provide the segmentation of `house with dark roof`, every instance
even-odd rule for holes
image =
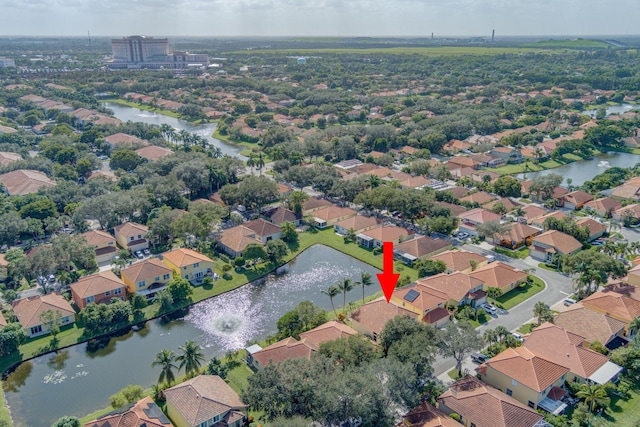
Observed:
[[[126,300],[125,284],[110,269],[80,278],[77,282],[70,284],[72,299],[80,309],[85,308],[87,304],[92,303],[101,304],[108,304],[114,298]]]
[[[65,298],[58,294],[54,293],[25,298],[13,301],[12,308],[18,320],[24,329],[27,336],[31,338],[45,334],[50,332],[48,328],[43,322],[41,317],[44,312],[51,310],[59,313],[61,317],[61,325],[67,325],[75,322],[75,312]]]
[[[447,390],[437,398],[438,408],[446,414],[451,414],[455,413],[459,415],[461,423],[467,427],[473,426],[478,427],[552,427],[544,421],[542,415],[510,396],[470,375],[466,375],[449,386]]]
[[[276,239],[282,237],[282,232],[280,226],[260,218],[254,220],[244,223],[243,226],[251,230],[255,233],[255,237],[263,243],[267,243],[268,241]]]
[[[435,239],[428,236],[421,236],[416,238],[405,241],[394,246],[394,257],[408,265],[412,266],[415,261],[421,259],[426,259],[438,254],[447,250],[452,249],[452,245],[449,241],[437,238]]]
[[[155,403],[152,398],[148,396],[136,402],[124,406],[99,417],[99,418],[84,424],[85,427],[172,427],[173,425],[159,407]]]
[[[243,411],[247,408],[238,395],[223,379],[215,375],[200,375],[163,391],[166,400],[166,412],[175,427],[242,427],[246,417]]]
[[[281,226],[285,222],[290,222],[297,226],[301,225],[301,221],[294,212],[290,210],[283,207],[279,207],[267,213],[266,216],[271,223]]]

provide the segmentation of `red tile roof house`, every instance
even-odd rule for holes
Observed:
[[[395,427],[460,427],[460,424],[444,412],[426,402],[424,402],[402,417],[404,419]]]
[[[542,232],[542,230],[534,227],[516,222],[513,222],[508,231],[500,236],[500,240],[498,244],[510,249],[514,249],[531,242],[534,237]],[[487,236],[485,240],[495,242],[492,236]]]
[[[147,249],[149,245],[146,235],[148,232],[148,227],[134,222],[127,222],[125,223],[114,227],[114,234],[117,242],[122,248],[127,249],[132,252]]]
[[[464,250],[450,250],[431,257],[432,261],[442,261],[446,264],[448,272],[458,271],[464,273],[468,273],[473,270],[472,261],[474,261],[477,269],[488,264],[489,259],[477,253]]]
[[[38,192],[39,189],[43,187],[52,187],[56,185],[56,182],[50,179],[41,171],[20,169],[0,175],[0,184],[2,184],[9,195],[24,195]]]
[[[17,300],[12,303],[13,310],[22,326],[25,330],[27,336],[31,338],[49,333],[49,329],[44,325],[40,317],[46,310],[51,310],[59,312],[61,316],[61,325],[67,325],[75,322],[75,312],[70,304],[61,295],[54,293],[45,295],[30,297]]]
[[[460,218],[459,231],[466,232],[474,236],[477,235],[476,226],[484,223],[490,221],[501,221],[501,216],[494,213],[481,208],[476,208],[458,215],[459,220]]]
[[[333,226],[337,222],[357,215],[357,211],[349,208],[345,208],[332,205],[314,211],[311,215],[313,217],[316,227],[322,229]]]
[[[611,198],[607,197],[596,199],[585,203],[584,208],[586,210],[593,212],[602,217],[611,217],[614,211],[622,207],[621,203]]]
[[[471,305],[473,308],[478,306],[486,301],[486,294],[483,290],[484,284],[482,280],[460,272],[454,272],[449,274],[443,273],[417,280],[415,286],[424,286],[445,294],[448,299],[448,305],[453,306]]]
[[[334,231],[338,234],[343,236],[347,234],[349,230],[353,230],[356,234],[364,231],[369,230],[381,224],[381,221],[375,217],[370,217],[362,215],[357,215],[346,219],[339,221],[334,224]]]
[[[576,253],[582,249],[582,244],[571,236],[556,230],[550,230],[533,238],[531,247],[530,248],[530,256],[538,260],[545,262],[551,262],[555,254],[563,255]]]
[[[167,148],[162,147],[153,145],[143,147],[136,150],[135,151],[139,156],[144,158],[150,161],[155,161],[170,155],[174,153],[173,151]]]
[[[438,408],[447,414],[459,414],[465,426],[473,425],[477,427],[551,427],[543,421],[543,416],[510,396],[470,375],[466,376],[450,385],[447,391],[437,398]]]
[[[412,266],[415,261],[421,259],[426,259],[452,248],[453,246],[449,241],[441,239],[435,239],[428,236],[422,236],[408,240],[399,244],[394,246],[394,257],[408,265]]]
[[[110,263],[117,254],[116,239],[110,234],[101,230],[93,230],[83,234],[88,244],[94,247],[96,256],[96,262],[99,264],[103,264]]]
[[[367,336],[376,341],[378,336],[381,332],[388,321],[398,316],[408,316],[412,318],[417,318],[418,314],[404,307],[391,303],[390,305],[383,297],[367,303],[359,307],[351,316],[352,328],[362,334]]]
[[[568,209],[575,210],[580,209],[587,203],[594,200],[594,198],[591,194],[578,190],[561,196],[558,200],[559,205],[564,207]]]
[[[146,141],[139,138],[135,136],[123,133],[118,133],[111,135],[104,138],[104,141],[108,143],[112,149],[116,147],[127,147],[132,146],[149,145]]]
[[[528,276],[526,273],[507,264],[497,261],[477,269],[467,274],[483,282],[485,291],[492,287],[500,289],[503,294],[508,292],[526,281]]]
[[[446,326],[450,319],[450,315],[448,308],[450,297],[448,294],[441,290],[417,282],[414,284],[394,291],[390,300],[391,304],[401,308],[412,312],[420,321],[431,324],[435,327],[441,327]]]
[[[366,248],[371,248],[382,247],[383,242],[393,242],[395,245],[414,237],[414,234],[405,228],[392,225],[381,225],[357,234],[357,244]]]
[[[262,244],[262,240],[256,235],[256,232],[243,225],[239,225],[223,231],[217,238],[217,243],[224,252],[232,258],[241,257],[246,247],[250,244]]]
[[[219,376],[211,375],[201,375],[165,390],[163,393],[166,399],[166,412],[175,427],[240,427],[244,424],[246,417],[242,411],[248,407],[242,401],[236,392]]]
[[[556,315],[554,319],[554,324],[568,331],[581,336],[589,343],[597,341],[609,348],[615,343],[619,342],[623,343],[627,341],[626,334],[627,323],[609,316],[607,313],[602,313],[591,309],[580,304],[573,304]]]
[[[114,297],[122,300],[126,300],[126,285],[111,270],[106,271],[97,273],[81,278],[76,282],[71,284],[71,289],[72,299],[80,309],[85,308],[87,304],[91,303],[102,304],[109,304]]]
[[[142,426],[149,427],[171,427],[173,426],[161,410],[150,397],[146,397],[138,401],[112,411],[94,420],[84,424],[84,427],[138,427]]]
[[[582,218],[578,220],[577,219],[576,224],[580,227],[586,227],[589,231],[589,236],[588,240],[592,241],[600,237],[605,233],[607,229],[603,224],[598,221],[591,218]]]

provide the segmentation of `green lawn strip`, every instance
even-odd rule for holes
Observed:
[[[549,266],[545,263],[540,263],[539,262],[538,267],[546,270],[555,272],[559,272],[559,270],[557,268]]]
[[[528,323],[523,325],[522,325],[517,331],[522,334],[527,334],[531,332],[536,326],[536,324],[534,323]]]
[[[7,406],[4,394],[2,387],[0,387],[0,426],[13,427],[13,421],[10,415],[9,409]]]
[[[152,112],[188,121],[190,120],[185,119],[178,113],[174,111],[150,106],[146,104],[142,104],[117,98],[112,98],[110,99],[106,99],[103,101],[107,102],[121,105],[139,109]]]
[[[625,400],[617,396],[611,397],[611,403],[602,417],[596,418],[592,425],[599,427],[636,427],[640,418],[640,383],[635,381],[629,391],[629,398]]]
[[[524,246],[516,250],[512,250],[497,246],[493,250],[498,253],[512,258],[523,259],[529,256],[529,249]]]
[[[455,368],[453,368],[453,369],[447,372],[447,374],[451,379],[456,380],[460,378],[458,375],[458,370]]]
[[[531,297],[544,289],[544,282],[539,278],[533,275],[529,275],[532,279],[533,283],[526,283],[519,287],[512,290],[497,298],[497,302],[505,309],[508,310]]]

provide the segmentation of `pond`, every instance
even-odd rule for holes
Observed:
[[[606,116],[613,114],[621,115],[627,112],[635,109],[640,110],[640,105],[624,104],[608,106],[606,108]],[[593,109],[587,110],[582,111],[582,114],[588,115],[593,118],[597,116],[598,109]]]
[[[108,102],[104,102],[103,106],[113,111],[115,117],[125,122],[130,121],[157,125],[168,124],[178,131],[185,130],[203,137],[212,145],[219,147],[223,153],[232,156],[240,157],[239,154],[244,148],[238,145],[219,140],[211,136],[215,130],[218,124],[214,123],[196,125],[180,119],[136,108]]]
[[[567,164],[560,167],[536,172],[530,172],[515,175],[521,179],[534,179],[537,177],[547,175],[551,173],[562,175],[564,179],[563,184],[566,185],[569,177],[572,181],[572,185],[577,186],[583,185],[585,181],[591,180],[595,176],[604,172],[607,168],[614,167],[626,168],[631,167],[640,162],[640,155],[636,154],[612,152],[613,153],[605,153],[595,156],[591,160],[578,161]]]
[[[108,406],[110,396],[129,384],[137,384],[148,387],[155,383],[160,369],[150,367],[156,354],[164,348],[178,353],[178,347],[188,340],[195,340],[202,346],[206,361],[214,356],[222,356],[229,350],[244,348],[249,340],[260,340],[275,332],[277,320],[301,301],[308,300],[325,309],[331,310],[330,300],[321,291],[346,277],[358,280],[363,270],[375,275],[376,269],[326,246],[315,245],[305,251],[289,264],[289,272],[281,276],[269,276],[263,284],[245,286],[194,305],[185,317],[168,323],[159,320],[149,321],[144,329],[111,339],[107,347],[95,352],[88,352],[85,343],[23,363],[2,383],[16,427],[47,427],[64,415],[82,416]],[[354,288],[347,296],[347,303],[363,298],[361,288]],[[380,290],[374,277],[375,285],[365,288],[365,295],[372,295]],[[342,304],[342,294],[333,299],[337,306]]]

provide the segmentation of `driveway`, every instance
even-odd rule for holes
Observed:
[[[536,272],[532,273],[545,282],[545,288],[535,295],[509,310],[509,315],[501,315],[478,327],[478,331],[482,333],[487,329],[492,329],[498,326],[503,326],[512,331],[533,320],[533,308],[536,302],[541,301],[552,307],[560,303],[566,298],[573,293],[572,280],[569,276],[537,267],[538,262],[530,257],[523,260],[506,257],[476,245],[465,244],[462,248],[483,255],[493,255],[498,260],[522,270],[534,267]],[[435,375],[445,383],[453,381],[445,374],[456,366],[454,359],[438,357],[433,365]],[[468,357],[463,363],[463,369],[468,369],[471,374],[476,366]]]

